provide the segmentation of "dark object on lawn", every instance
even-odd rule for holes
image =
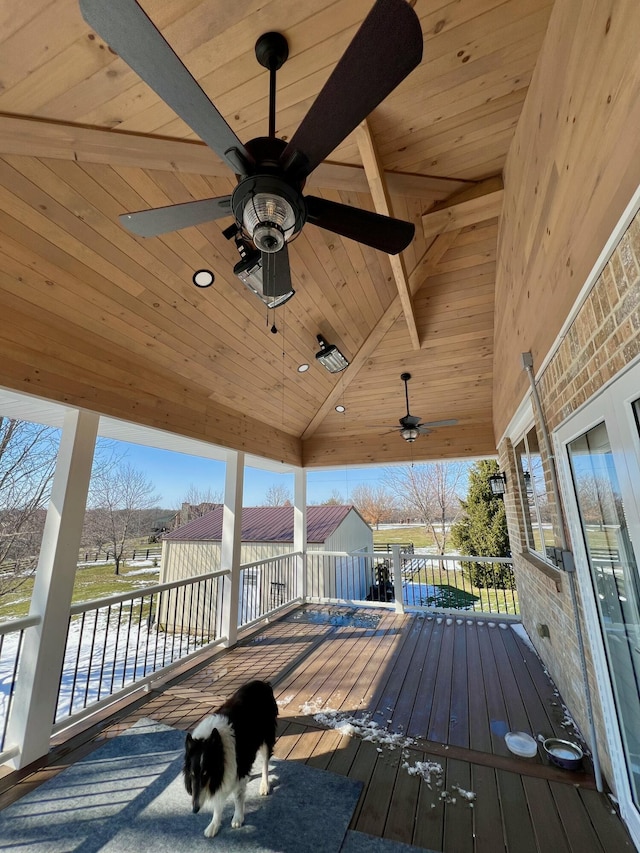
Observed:
[[[543,747],[551,762],[557,766],[569,770],[576,770],[580,768],[584,753],[580,746],[572,742],[556,738],[547,738],[543,743]]]

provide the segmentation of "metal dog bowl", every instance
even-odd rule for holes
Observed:
[[[560,768],[571,770],[577,770],[581,765],[584,753],[580,746],[572,742],[556,738],[547,738],[543,743],[543,747],[550,761]]]

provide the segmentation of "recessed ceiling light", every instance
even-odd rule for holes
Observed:
[[[299,373],[303,373],[309,370],[310,365],[306,363],[304,363],[299,365],[297,369]]]
[[[204,288],[211,286],[215,279],[214,274],[210,270],[202,269],[195,272],[192,278],[193,282],[197,287]]]
[[[340,413],[344,413],[346,410],[344,405],[337,405],[335,408],[336,412]]]

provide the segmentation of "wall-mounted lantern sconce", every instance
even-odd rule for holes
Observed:
[[[489,483],[493,496],[503,497],[506,491],[506,474],[501,472],[490,476],[489,479]]]
[[[329,372],[334,373],[340,372],[348,366],[349,362],[346,358],[335,345],[328,344],[322,335],[318,334],[317,339],[320,346],[320,351],[316,353],[315,357]]]

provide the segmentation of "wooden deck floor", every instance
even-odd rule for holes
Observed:
[[[589,766],[577,774],[555,768],[542,758],[520,759],[508,752],[503,736],[510,729],[563,737],[572,736],[561,700],[532,649],[508,623],[468,618],[426,617],[360,610],[345,619],[343,610],[307,607],[291,614],[151,692],[108,719],[60,743],[50,756],[48,768],[11,775],[0,781],[0,808],[98,745],[102,738],[115,735],[141,717],[149,717],[187,730],[238,687],[254,676],[272,681],[280,709],[279,735],[275,755],[361,780],[365,784],[350,828],[444,853],[594,853],[635,849],[606,795],[597,792]],[[351,725],[351,735],[326,724],[335,720]],[[371,731],[371,722],[378,724],[371,741],[356,735]]]

